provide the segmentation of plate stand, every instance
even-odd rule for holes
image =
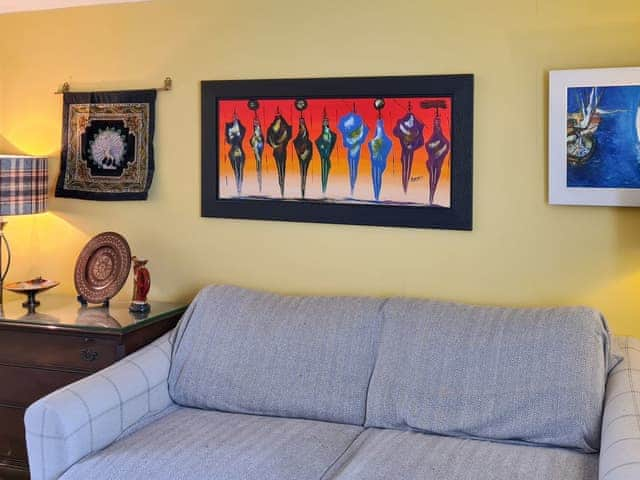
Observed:
[[[83,307],[87,307],[88,305],[88,301],[81,295],[77,295],[77,300]],[[110,299],[106,299],[102,304],[101,306],[104,308],[109,308],[109,305]]]

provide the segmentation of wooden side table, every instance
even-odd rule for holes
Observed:
[[[29,479],[23,418],[26,408],[36,400],[60,388],[108,366],[146,345],[174,327],[186,308],[183,304],[151,302],[151,311],[146,314],[133,314],[128,311],[128,302],[113,302],[108,309],[100,307],[80,307],[74,296],[43,295],[40,299],[42,303],[35,314],[28,314],[21,305],[22,299],[5,303],[0,315],[0,479]]]

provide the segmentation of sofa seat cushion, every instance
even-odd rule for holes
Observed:
[[[598,480],[598,454],[587,454],[566,449],[504,444],[486,441],[430,435],[417,432],[375,429],[366,429],[324,478],[334,480],[386,480],[391,479],[414,480],[571,480]]]
[[[358,435],[362,431],[362,427],[305,420],[265,417],[200,410],[181,407],[95,454],[76,463],[62,476],[61,480],[84,480],[98,476],[102,480],[142,479],[167,480],[184,480],[213,478],[223,480],[318,480]]]
[[[383,307],[383,330],[368,397],[366,426],[417,430],[427,433],[572,448],[589,453],[599,450],[601,419],[607,373],[619,359],[612,355],[607,325],[599,313],[586,307],[523,309],[474,306],[441,302],[391,298]]]
[[[302,297],[277,295],[228,286],[212,286],[202,290],[180,322],[175,340],[168,388],[173,400],[183,406],[238,413],[312,419],[360,425],[364,423],[367,386],[373,369],[376,341],[381,324],[381,300],[365,298],[333,297]]]

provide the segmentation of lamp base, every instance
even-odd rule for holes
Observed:
[[[3,303],[3,284],[8,272],[11,262],[11,253],[10,249],[9,244],[4,233],[4,228],[7,222],[4,218],[0,216],[0,307]],[[7,252],[7,260],[6,267],[3,267],[3,258],[2,253],[3,245]]]

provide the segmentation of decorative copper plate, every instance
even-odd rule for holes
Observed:
[[[76,290],[88,303],[103,303],[116,295],[122,288],[128,277],[131,265],[131,254],[129,245],[124,237],[114,232],[105,232],[96,236],[89,241],[80,254],[76,263],[74,279]]]

